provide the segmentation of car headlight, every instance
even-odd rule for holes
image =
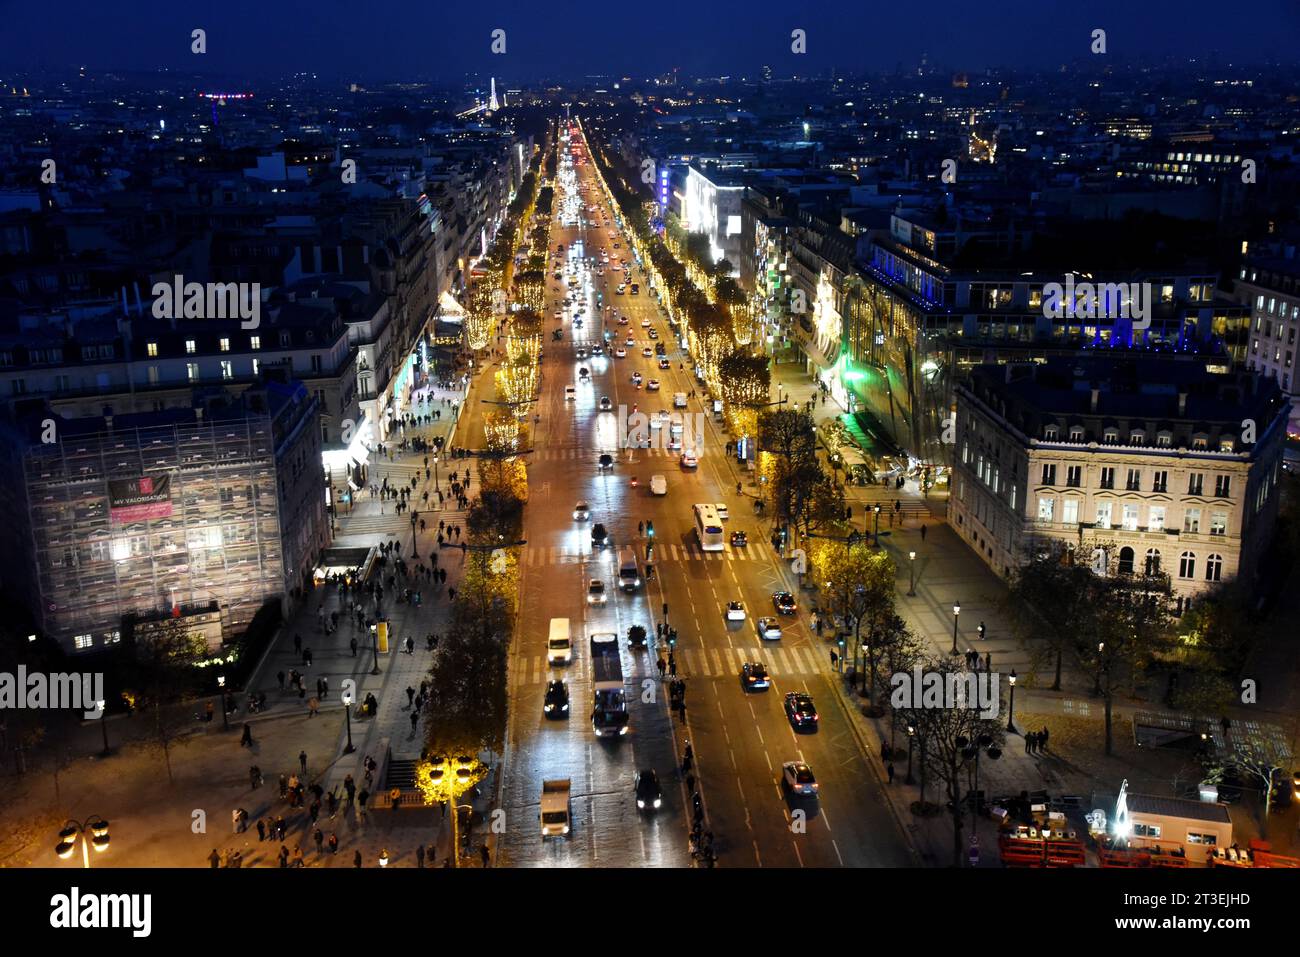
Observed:
[[[566,711],[569,709],[569,705],[567,703],[563,705],[562,706],[562,710]]]
[[[637,804],[638,808],[645,808],[645,801],[642,799],[638,799]]]
[[[544,707],[544,711],[549,712],[555,709],[553,704],[546,704]]]
[[[661,807],[662,803],[661,799],[657,798],[654,801],[654,806],[656,809]]]
[[[619,730],[619,734],[622,735],[626,734],[628,731],[628,726],[624,724]]]

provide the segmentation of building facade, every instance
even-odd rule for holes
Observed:
[[[1255,374],[1228,371],[1230,366],[1206,359],[1121,358],[1084,354],[1031,365],[980,365],[957,390],[956,450],[950,514],[955,529],[999,575],[1007,576],[1058,541],[1103,573],[1163,572],[1170,577],[1179,612],[1200,590],[1235,577],[1252,581],[1276,519],[1287,404],[1276,384]]]

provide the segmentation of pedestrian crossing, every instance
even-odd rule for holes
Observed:
[[[633,449],[617,448],[595,450],[575,448],[560,449],[554,448],[544,448],[535,450],[530,458],[534,461],[584,461],[596,465],[601,454],[611,454],[617,464],[626,462],[630,450],[636,462],[647,458],[677,461],[682,454],[682,450],[671,450],[653,446],[648,448],[637,448]],[[702,449],[696,449],[697,457],[701,453]]]
[[[667,562],[708,561],[714,562],[731,561],[766,561],[762,549],[753,545],[746,548],[733,548],[727,545],[722,552],[704,552],[696,545],[682,545],[658,542],[654,547],[654,565],[660,566]],[[520,561],[523,566],[533,568],[580,564],[594,560],[597,555],[609,554],[609,550],[595,553],[567,547],[522,546]],[[642,554],[643,550],[638,544],[637,552]]]
[[[809,647],[788,647],[775,642],[762,647],[685,649],[679,648],[675,653],[680,678],[738,676],[745,662],[762,662],[773,679],[811,677],[830,669],[829,657],[824,661],[820,651]],[[579,649],[579,658],[570,666],[551,666],[544,655],[525,656],[512,662],[509,681],[512,687],[540,685],[563,673],[572,673],[576,668],[583,677],[588,673],[585,658]],[[625,671],[627,683],[631,683],[648,677],[657,678],[658,673],[652,654],[633,655],[635,663],[630,671]]]

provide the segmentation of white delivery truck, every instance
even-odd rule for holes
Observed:
[[[594,697],[592,715],[593,730],[598,737],[627,735],[630,717],[617,636],[613,633],[592,634],[590,639],[591,649]]]
[[[551,779],[543,781],[541,795],[540,820],[542,838],[550,836],[567,836],[571,829],[570,789],[571,785],[570,779]]]
[[[547,651],[548,664],[569,664],[572,659],[572,646],[570,628],[570,622],[568,618],[553,618],[550,623]]]

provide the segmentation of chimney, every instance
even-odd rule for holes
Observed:
[[[1092,413],[1096,413],[1098,408],[1100,389],[1096,387],[1091,389],[1090,398],[1090,410]]]
[[[1185,416],[1186,412],[1187,393],[1181,390],[1178,394],[1178,416],[1181,417]]]

